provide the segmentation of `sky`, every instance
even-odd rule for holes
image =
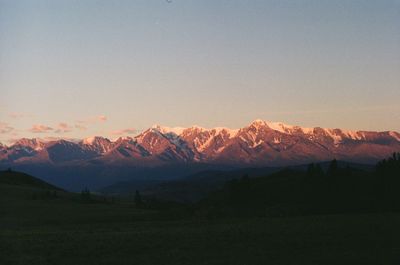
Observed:
[[[192,125],[207,127],[223,126],[233,128],[244,127],[253,120],[260,119],[310,127],[341,128],[355,130],[400,130],[400,0],[385,1],[327,0],[272,1],[206,0],[154,0],[116,1],[70,0],[30,1],[0,0],[0,142],[7,143],[22,137],[40,137],[83,138],[99,134],[113,139],[122,135],[132,135],[155,124],[188,127]]]

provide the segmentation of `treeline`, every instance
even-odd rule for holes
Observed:
[[[388,210],[392,209],[396,210],[400,210],[400,153],[394,153],[393,156],[378,163],[376,167],[375,178],[376,176],[376,184],[377,198],[380,203],[381,207]]]
[[[284,170],[266,177],[250,178],[246,175],[239,179],[235,179],[228,182],[223,190],[213,194],[199,204],[198,213],[214,216],[225,215],[245,215],[278,216],[361,212],[394,211],[400,210],[400,154],[396,153],[391,157],[378,163],[373,172],[369,172],[347,166],[339,166],[336,160],[331,161],[327,169],[323,170],[319,164],[310,164],[306,172],[291,170]]]

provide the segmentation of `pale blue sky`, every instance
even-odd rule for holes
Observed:
[[[310,127],[315,126],[370,130],[400,130],[400,1],[296,1],[172,0],[172,4],[164,0],[120,1],[30,1],[0,0],[0,141],[21,137],[45,137],[49,136],[79,138],[99,134],[115,138],[122,129],[143,129],[155,123],[172,126],[189,126],[195,124],[206,127],[220,126],[241,127],[258,118]],[[52,127],[45,133],[37,133],[45,130],[45,126]],[[103,114],[107,119],[98,119]],[[58,125],[65,122],[67,127]]]

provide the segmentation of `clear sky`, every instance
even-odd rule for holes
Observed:
[[[0,0],[0,142],[21,137],[54,137],[79,138],[95,135],[114,137],[135,132],[156,123],[171,126],[189,126],[196,124],[205,127],[224,126],[233,128],[242,127],[257,118],[309,127],[318,126],[322,127],[370,130],[400,130],[400,1],[359,1],[351,0],[336,1],[326,0],[305,1],[173,0],[101,1],[64,0],[31,1]]]

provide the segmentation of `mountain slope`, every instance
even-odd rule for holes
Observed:
[[[34,177],[24,173],[8,170],[4,171],[0,171],[0,184],[23,186],[35,188],[47,189],[56,190],[61,190],[61,189],[46,182]]]
[[[281,123],[256,120],[246,127],[234,130],[221,127],[209,129],[196,126],[185,128],[178,127],[173,128],[156,125],[133,137],[120,138],[114,141],[99,136],[87,138],[78,142],[73,142],[62,140],[47,142],[37,139],[22,139],[9,146],[0,145],[0,163],[9,164],[47,163],[54,164],[76,163],[81,164],[123,164],[127,165],[151,167],[163,165],[187,163],[203,163],[219,165],[250,166],[279,166],[308,163],[314,161],[325,161],[335,158],[348,161],[366,163],[373,163],[395,152],[400,150],[400,133],[392,131],[380,132],[356,131],[349,131],[340,129],[308,128],[288,125]]]

